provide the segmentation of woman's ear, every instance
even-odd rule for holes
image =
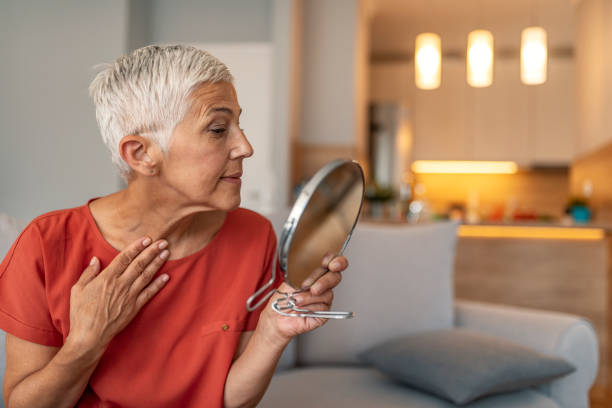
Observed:
[[[139,135],[128,135],[123,137],[119,145],[119,151],[122,158],[130,167],[133,171],[145,176],[150,176],[158,174],[160,164],[159,161],[159,150],[155,144]]]

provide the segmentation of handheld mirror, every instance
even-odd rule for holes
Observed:
[[[275,280],[276,267],[273,267],[271,279],[247,300],[247,310],[252,311],[259,307],[275,292],[283,295],[271,305],[277,313],[287,316],[298,317],[314,317],[344,319],[353,317],[353,312],[313,311],[297,306],[293,296],[308,289],[329,270],[322,267],[323,259],[330,254],[341,255],[348,243],[359,216],[364,195],[364,177],[362,168],[356,161],[336,160],[322,167],[303,188],[298,197],[283,228],[277,251],[277,261],[281,270],[284,274],[284,280],[295,291],[287,293],[271,289],[256,305],[252,306],[253,301],[272,285]]]

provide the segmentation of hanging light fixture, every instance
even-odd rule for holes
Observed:
[[[421,33],[416,37],[415,46],[415,82],[417,87],[421,89],[435,89],[440,86],[441,78],[441,41],[439,36],[434,33]]]
[[[466,61],[467,83],[473,87],[487,87],[491,85],[493,80],[493,64],[494,60],[493,35],[488,30],[474,30],[468,34],[468,43]]]
[[[534,26],[525,28],[522,32],[521,39],[521,79],[524,84],[531,85],[536,85],[544,83],[547,78],[547,35],[545,30],[541,27]]]

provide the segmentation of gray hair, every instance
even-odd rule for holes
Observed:
[[[118,147],[122,138],[127,135],[136,134],[155,142],[163,152],[167,153],[172,132],[191,107],[189,99],[190,94],[196,87],[205,82],[233,82],[233,78],[228,69],[222,62],[207,52],[190,46],[180,45],[161,46],[151,45],[135,50],[129,55],[120,57],[112,64],[104,64],[102,69],[95,77],[88,88],[95,105],[97,121],[105,144],[110,151],[113,162],[118,168],[122,177],[126,180],[132,171],[120,155]]]

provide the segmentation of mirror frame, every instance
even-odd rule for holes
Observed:
[[[339,253],[334,255],[342,255],[351,237],[359,219],[363,205],[365,193],[365,179],[363,170],[360,164],[354,160],[337,159],[327,164],[323,167],[308,181],[299,194],[285,223],[279,240],[278,251],[278,259],[279,265],[284,274],[284,279],[286,283],[297,291],[305,290],[309,288],[296,288],[290,283],[288,273],[287,265],[290,247],[297,227],[304,212],[320,183],[330,174],[339,167],[349,163],[358,169],[361,176],[363,189],[359,208],[357,215],[342,247]]]
[[[274,288],[262,295],[276,280],[276,269],[280,267],[285,282],[291,287],[295,289],[288,281],[287,263],[289,251],[297,225],[319,184],[332,172],[339,167],[348,163],[357,167],[361,176],[363,189],[359,209],[352,226],[338,255],[342,255],[349,242],[360,217],[365,197],[365,179],[363,168],[356,160],[337,159],[322,167],[306,184],[300,192],[284,225],[274,259],[270,280],[248,298],[246,304],[247,311],[252,312],[262,305],[275,293],[281,294],[285,298],[276,300],[272,306],[275,311],[281,315],[295,317],[311,317],[339,319],[348,319],[353,317],[353,312],[313,311],[298,308],[293,295],[309,288],[297,289],[291,293],[283,293]],[[291,310],[298,313],[292,315],[284,310]],[[252,304],[259,296],[263,296],[256,304]],[[287,303],[281,307],[280,302]]]

